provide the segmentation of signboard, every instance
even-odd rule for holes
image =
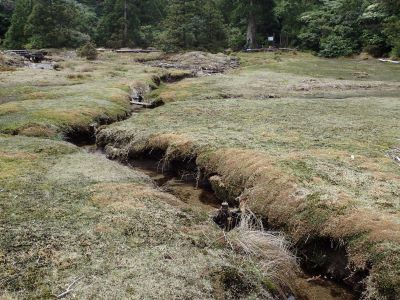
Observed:
[[[269,42],[273,42],[274,40],[274,36],[269,36],[268,39]]]

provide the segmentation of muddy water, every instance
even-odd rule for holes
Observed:
[[[211,214],[219,208],[220,200],[217,199],[212,191],[205,188],[196,187],[196,182],[194,174],[184,173],[176,173],[169,171],[165,171],[160,163],[153,159],[138,159],[129,161],[128,166],[147,175],[165,192],[172,194],[190,207],[200,209],[206,213]],[[297,292],[298,294],[296,299],[307,300],[354,300],[358,298],[350,291],[344,287],[321,276],[313,276],[302,273],[295,281],[294,285],[298,288]],[[105,155],[103,151],[99,149],[94,145],[86,145],[81,147],[91,154],[101,156]]]
[[[171,172],[163,171],[161,165],[157,161],[150,159],[142,159],[140,160],[132,160],[129,162],[129,166],[149,176],[162,190],[175,196],[183,202],[193,207],[199,208],[208,213],[212,212],[219,208],[220,201],[217,199],[212,191],[202,188],[196,187],[195,181],[192,174],[182,174],[178,175]]]
[[[299,278],[295,280],[295,285],[298,289],[297,291],[299,294],[297,299],[312,300],[354,300],[359,299],[352,292],[339,285],[321,277],[310,277],[303,273]]]

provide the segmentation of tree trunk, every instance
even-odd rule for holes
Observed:
[[[124,3],[124,25],[123,40],[124,46],[127,46],[127,41],[128,29],[127,12],[127,0],[125,0]]]
[[[250,0],[250,5],[249,9],[248,22],[246,38],[246,47],[249,48],[256,48],[256,18],[254,10],[254,4],[253,0]]]

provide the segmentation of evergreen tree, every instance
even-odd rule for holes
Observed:
[[[172,51],[180,49],[201,48],[211,50],[217,50],[226,45],[226,33],[222,15],[218,10],[215,1],[211,0],[172,0],[169,4],[166,20],[163,23],[165,30],[160,38],[162,47],[168,51]]]
[[[233,48],[254,48],[263,45],[268,35],[272,34],[277,30],[276,25],[276,20],[273,14],[274,0],[221,0],[220,6],[224,9],[225,19],[229,22],[230,31],[234,36],[232,40],[236,44]]]
[[[5,40],[4,45],[9,48],[22,48],[26,44],[28,40],[28,36],[25,32],[25,27],[29,16],[32,9],[32,0],[17,0],[15,8],[11,20],[11,24],[5,36]]]
[[[55,47],[75,47],[91,39],[89,34],[93,34],[92,28],[96,22],[95,15],[88,10],[84,5],[81,5],[74,1],[58,0],[18,0],[11,20],[11,25],[6,34],[5,47],[14,48],[30,47],[34,48]]]
[[[105,0],[103,7],[98,29],[98,36],[97,38],[98,44],[115,48],[124,47],[136,46],[140,40],[140,25],[138,9],[136,1],[132,0]]]
[[[395,58],[400,58],[400,33],[399,35],[400,29],[400,2],[397,0],[383,0],[379,2],[381,2],[388,16],[387,18],[383,20],[383,26],[384,30],[383,31],[387,37],[387,42],[391,48],[391,55]]]
[[[203,21],[203,25],[197,35],[197,47],[203,47],[209,50],[219,50],[226,47],[227,39],[226,27],[224,23],[223,17],[218,8],[214,0],[205,0],[203,6],[201,13],[201,17]]]
[[[0,0],[0,41],[3,39],[5,34],[10,26],[12,13],[14,8],[15,4],[13,1],[7,0]]]
[[[327,57],[346,55],[366,51],[375,56],[390,55],[400,57],[400,0],[394,0],[14,0],[0,0],[0,39],[4,37],[4,46],[11,48],[34,47],[76,47],[95,39],[98,45],[111,47],[152,46],[157,42],[164,50],[173,51],[183,49],[202,49],[216,51],[228,46],[236,50],[246,47],[252,48],[264,45],[267,37],[272,34],[288,37],[292,45],[306,49]]]
[[[390,52],[390,44],[389,46],[387,35],[384,34],[384,20],[389,17],[388,12],[381,3],[377,3],[376,1],[364,1],[363,12],[359,19],[360,25],[362,28],[362,32],[361,41],[363,46],[363,50],[375,56],[381,56],[385,53]]]
[[[26,32],[29,36],[29,46],[35,48],[52,47],[73,46],[70,40],[74,23],[74,18],[77,14],[74,7],[66,2],[61,0],[35,0],[32,10],[27,21]]]

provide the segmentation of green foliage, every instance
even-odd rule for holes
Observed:
[[[246,32],[251,19],[255,29],[255,43],[260,46],[265,45],[267,36],[271,35],[278,30],[273,8],[276,1],[254,0],[250,1],[246,0],[220,0],[218,5],[224,17],[226,23],[229,28],[228,32],[229,34],[228,41],[231,48],[238,50],[247,47],[251,47],[248,43],[249,35],[248,37]]]
[[[21,48],[27,41],[27,36],[25,33],[25,25],[31,10],[30,0],[17,0],[14,12],[11,19],[11,24],[6,34],[4,43],[6,47],[11,48]]]
[[[226,33],[222,15],[217,9],[215,1],[211,0],[190,0],[188,1],[174,0],[169,3],[167,15],[163,25],[165,29],[163,33],[159,36],[159,42],[162,48],[166,51],[175,51],[181,49],[191,49],[195,48],[200,49],[215,50],[219,50],[226,45]]]
[[[393,16],[387,20],[384,25],[384,31],[385,33],[388,37],[388,43],[392,46],[391,55],[395,58],[400,58],[400,34],[399,36],[400,28],[400,18],[398,17]],[[400,16],[400,12],[399,10],[399,14]]]
[[[36,0],[28,19],[25,27],[25,31],[29,36],[29,46],[33,48],[55,47],[68,46],[73,46],[73,41],[71,41],[74,18],[77,13],[74,9],[74,7],[69,5],[64,1],[56,0],[51,3],[47,0]]]
[[[321,56],[326,57],[331,57],[348,56],[354,53],[354,51],[353,47],[354,43],[353,41],[333,34],[325,38],[321,41],[321,49],[319,53]]]
[[[11,18],[12,14],[15,4],[13,1],[9,0],[0,0],[0,43],[1,41],[7,31],[9,26],[10,26]]]
[[[400,12],[400,6],[398,1],[388,0],[383,1],[373,0],[338,0],[310,1],[278,0],[275,12],[283,32],[289,36],[291,43],[305,49],[313,50],[323,56],[330,57],[353,54],[364,50],[374,56],[382,56],[390,52],[395,46],[399,31],[395,24],[399,20]]]
[[[138,9],[134,2],[125,0],[106,0],[103,5],[102,11],[102,15],[99,21],[98,34],[97,41],[99,44],[114,48],[135,46],[139,41],[139,28],[140,22],[138,16]]]
[[[98,55],[95,45],[91,42],[87,42],[87,43],[80,48],[79,47],[78,54],[79,56],[84,57],[89,60],[96,60],[97,58],[97,53]]]
[[[32,48],[57,47],[75,47],[89,40],[90,36],[93,32],[92,30],[95,16],[87,7],[74,1],[54,0],[18,0],[11,20],[11,25],[6,34],[5,46],[11,48],[21,48],[25,47]]]
[[[244,32],[238,28],[236,27],[232,27],[229,31],[229,38],[228,42],[229,48],[230,48],[237,51],[241,49],[245,43],[246,41]]]
[[[91,40],[95,41],[99,45],[113,48],[128,47],[151,47],[157,46],[168,52],[189,49],[219,51],[227,47],[237,50],[247,47],[266,46],[266,37],[275,34],[277,44],[284,47],[291,46],[312,51],[322,56],[331,57],[354,54],[364,51],[376,57],[391,55],[398,58],[400,50],[400,2],[396,0],[233,0],[153,0],[139,1],[117,0],[15,0],[0,0],[0,39],[5,36],[3,45],[10,48],[77,47]]]

